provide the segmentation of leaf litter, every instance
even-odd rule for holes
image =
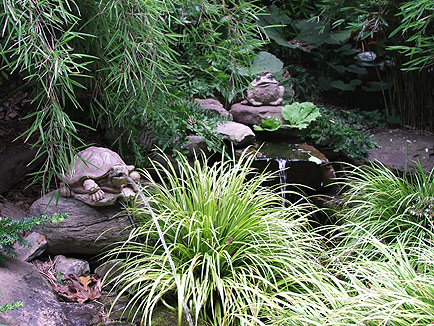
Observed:
[[[84,303],[90,301],[94,301],[101,297],[101,279],[95,275],[79,276],[75,274],[64,274],[58,275],[54,268],[54,263],[50,258],[46,261],[33,261],[33,263],[40,273],[50,284],[57,295],[66,301],[73,302]]]

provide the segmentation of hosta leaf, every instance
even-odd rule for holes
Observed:
[[[259,52],[254,61],[250,69],[250,73],[253,75],[257,75],[266,72],[276,73],[282,70],[283,66],[283,62],[275,56],[270,53],[264,51],[260,51],[262,52]]]
[[[289,122],[289,125],[283,125],[292,128],[305,129],[310,123],[322,115],[321,114],[318,108],[314,104],[310,102],[306,102],[300,103],[297,102],[290,105],[286,105],[282,107],[282,115],[285,120]]]

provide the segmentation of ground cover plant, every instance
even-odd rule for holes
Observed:
[[[306,314],[305,319],[309,321],[305,325],[427,325],[432,322],[434,315],[434,275],[432,269],[432,261],[434,249],[432,241],[416,244],[411,241],[406,240],[391,244],[384,243],[365,230],[365,233],[359,232],[360,239],[357,244],[342,243],[329,251],[330,259],[327,269],[330,273],[334,273],[344,284],[346,291],[341,291],[335,299],[337,304],[335,309],[322,309],[318,308]],[[322,313],[321,321],[316,318]],[[282,325],[294,325],[288,323]]]

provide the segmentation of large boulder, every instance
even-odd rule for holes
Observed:
[[[42,162],[44,158],[43,156],[34,161],[36,153],[36,150],[18,144],[8,148],[0,154],[0,194],[4,193],[25,178],[25,176],[34,171]]]
[[[232,120],[232,116],[223,106],[219,101],[215,99],[210,98],[208,99],[196,99],[196,102],[204,109],[222,116],[226,117],[230,120]]]
[[[274,118],[281,120],[282,124],[286,123],[283,118],[281,112],[283,106],[270,106],[272,105],[256,106],[246,105],[239,103],[235,103],[237,104],[233,104],[229,112],[233,117],[233,121],[241,123],[247,125],[261,125],[261,122],[269,117]]]
[[[0,197],[0,217],[11,217],[14,219],[22,219],[26,217],[27,216],[27,212],[20,206],[15,204]]]
[[[106,206],[100,207],[90,206],[85,203],[73,198],[56,197],[55,192],[51,192],[34,202],[31,207],[29,213],[32,216],[49,215],[56,213],[67,213],[68,217],[64,221],[55,223],[48,223],[35,227],[35,230],[46,237],[48,244],[46,252],[53,255],[58,254],[78,253],[79,254],[98,254],[115,243],[124,239],[128,234],[131,225],[128,217],[123,213],[120,205]]]
[[[253,131],[249,127],[239,123],[231,121],[227,121],[218,125],[215,131],[220,134],[224,140],[231,142],[235,147],[239,147],[251,144],[255,140],[255,135]]]
[[[370,149],[368,156],[368,160],[373,161],[379,161],[383,163],[391,169],[396,169],[402,172],[409,170],[415,170],[417,165],[416,162],[419,161],[420,165],[426,171],[431,171],[434,167],[434,135],[422,135],[402,130],[387,129],[383,130],[378,130],[374,132],[374,136],[379,148]]]
[[[5,324],[9,326],[69,326],[70,324],[61,307],[47,282],[31,264],[17,260],[12,259],[8,259],[4,264],[0,265],[0,287],[1,291],[0,300],[0,305],[8,304],[22,301],[23,305],[15,309],[0,313],[0,324]]]

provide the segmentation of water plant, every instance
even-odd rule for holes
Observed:
[[[280,119],[273,117],[267,117],[266,119],[262,119],[261,124],[260,126],[256,125],[252,126],[255,131],[275,131],[279,129],[282,125]]]
[[[143,188],[151,206],[157,217],[176,267],[181,288],[176,288],[174,278],[156,231],[146,209],[138,202],[131,203],[129,210],[136,220],[137,228],[131,231],[129,238],[107,254],[106,259],[122,263],[114,277],[106,279],[105,283],[117,289],[119,298],[126,294],[131,294],[129,306],[137,309],[128,317],[132,319],[142,313],[142,322],[150,321],[154,309],[160,304],[177,307],[180,314],[180,297],[184,297],[197,325],[200,320],[206,325],[262,325],[271,318],[270,311],[281,311],[287,298],[284,293],[300,293],[306,288],[316,287],[309,276],[323,273],[318,258],[321,250],[316,233],[308,231],[307,219],[314,211],[307,202],[287,203],[288,207],[281,207],[282,200],[277,189],[262,186],[273,175],[253,171],[251,164],[255,156],[244,154],[237,160],[227,160],[223,158],[216,164],[208,165],[206,160],[195,160],[192,166],[182,154],[177,164],[172,164],[167,157],[164,163],[154,163],[157,177],[147,171],[143,171],[145,178],[151,180],[149,186]]]

